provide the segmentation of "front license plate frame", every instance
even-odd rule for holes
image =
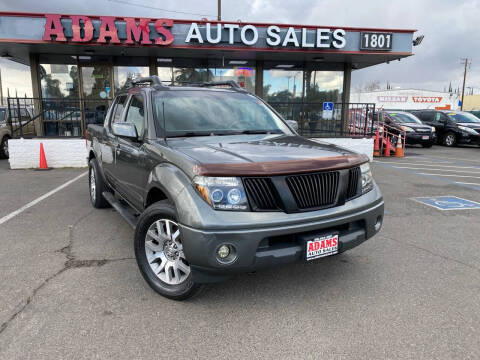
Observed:
[[[422,140],[430,140],[430,136],[428,135],[423,135],[422,138]]]
[[[332,233],[327,235],[320,235],[310,238],[305,241],[305,260],[308,261],[337,254],[338,254],[339,238],[339,233]]]

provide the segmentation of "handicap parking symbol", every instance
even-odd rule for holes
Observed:
[[[333,111],[334,105],[334,103],[332,102],[323,102],[323,111]]]
[[[411,198],[413,200],[438,209],[441,210],[461,210],[476,209],[480,209],[480,203],[464,199],[454,196],[440,196],[436,197],[423,197]]]

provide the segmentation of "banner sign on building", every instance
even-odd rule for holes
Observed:
[[[408,96],[378,96],[377,99],[380,102],[407,102],[408,98]]]
[[[440,96],[412,96],[412,100],[416,103],[439,103],[442,101],[442,97]]]

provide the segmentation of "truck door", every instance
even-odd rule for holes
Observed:
[[[116,151],[116,163],[114,167],[114,177],[116,178],[118,191],[134,206],[138,209],[142,209],[143,205],[143,192],[147,181],[148,173],[145,160],[145,152],[143,144],[143,140],[145,129],[146,120],[145,97],[140,93],[131,96],[127,106],[126,113],[123,121],[135,124],[138,136],[138,139],[134,139],[118,137],[118,143]]]
[[[117,149],[119,144],[118,142],[118,138],[112,133],[111,126],[112,123],[119,123],[124,121],[124,110],[126,105],[127,99],[127,95],[121,95],[123,96],[118,96],[115,102],[110,121],[106,127],[105,137],[104,142],[100,144],[101,161],[103,169],[109,183],[116,187],[117,185],[114,175],[115,158]]]

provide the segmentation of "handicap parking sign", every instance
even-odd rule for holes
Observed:
[[[333,111],[334,105],[334,103],[332,102],[323,102],[323,111]]]
[[[464,199],[454,196],[439,196],[437,197],[419,197],[411,199],[416,201],[441,210],[461,210],[476,209],[480,209],[480,203]]]
[[[332,102],[323,102],[323,107],[322,118],[325,119],[329,120],[333,118],[334,103]]]

